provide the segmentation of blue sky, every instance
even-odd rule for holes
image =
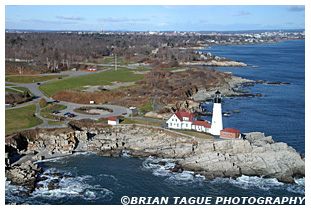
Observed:
[[[5,29],[26,29],[49,30],[102,30],[161,31],[169,30],[184,31],[211,31],[242,30],[305,29],[305,6],[267,5],[233,5],[229,6],[223,5],[206,5],[202,6],[176,5],[171,6],[149,5],[128,6],[92,5],[66,5],[68,6],[60,5],[31,5],[15,6],[5,5]]]

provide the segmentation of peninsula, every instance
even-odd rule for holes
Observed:
[[[30,162],[39,161],[46,158],[50,158],[72,154],[78,152],[95,151],[101,155],[119,157],[125,152],[134,157],[147,157],[151,156],[165,158],[175,158],[176,162],[175,167],[170,169],[174,172],[180,172],[184,170],[188,170],[193,171],[197,174],[204,175],[206,179],[213,179],[217,177],[230,177],[235,178],[243,175],[254,176],[258,176],[266,178],[277,178],[279,181],[287,183],[294,183],[294,178],[299,177],[304,177],[305,171],[305,163],[304,158],[291,147],[285,143],[279,142],[274,142],[271,136],[266,136],[262,133],[257,132],[249,133],[245,133],[244,139],[235,140],[213,139],[209,140],[196,138],[165,129],[147,126],[135,125],[125,125],[111,126],[102,124],[86,123],[78,122],[75,124],[71,124],[71,128],[47,129],[37,129],[16,133],[6,137],[6,177],[13,184],[18,184],[26,186],[29,194],[37,187],[36,183],[40,178],[41,169]],[[20,158],[16,163],[12,162],[17,159]]]

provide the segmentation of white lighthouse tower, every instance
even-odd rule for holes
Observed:
[[[210,133],[214,135],[220,135],[220,132],[223,128],[222,116],[221,99],[221,94],[218,90],[216,93],[215,91],[215,96],[214,100],[213,109],[212,120],[211,131]]]

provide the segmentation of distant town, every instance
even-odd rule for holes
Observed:
[[[202,45],[229,44],[245,44],[249,43],[253,44],[275,42],[281,40],[298,40],[305,39],[305,30],[274,30],[263,31],[258,30],[252,31],[234,31],[214,32],[200,31],[202,32],[182,31],[106,31],[102,30],[98,31],[49,31],[27,30],[11,30],[7,29],[5,33],[28,33],[53,32],[67,34],[92,35],[90,34],[109,35],[119,35],[124,36],[129,35],[152,36],[158,36],[171,37],[175,36],[188,37],[200,37],[196,44]]]

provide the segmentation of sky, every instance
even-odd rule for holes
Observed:
[[[97,31],[102,30],[106,31],[113,30],[144,31],[226,31],[251,30],[266,30],[305,29],[305,5],[201,5],[171,5],[126,5],[58,5],[5,5],[5,29],[22,29],[45,30],[93,30]]]

